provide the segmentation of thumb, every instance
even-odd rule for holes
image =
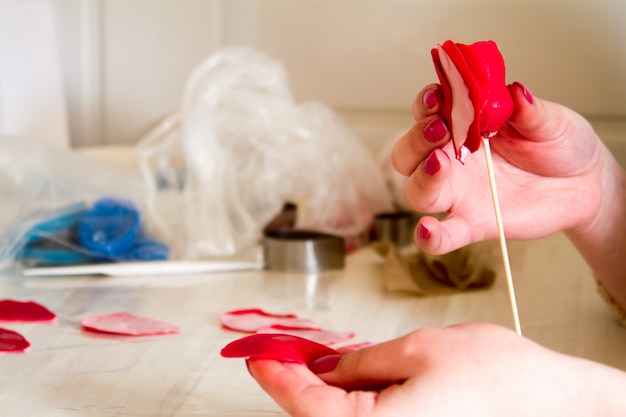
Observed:
[[[531,141],[541,141],[553,139],[558,137],[567,126],[563,124],[568,120],[568,117],[563,117],[564,108],[558,104],[535,97],[527,87],[520,82],[514,82],[508,86],[509,91],[513,99],[514,105],[514,111],[508,122],[509,126],[513,128],[518,134]]]
[[[416,357],[408,358],[406,346],[414,345],[411,340],[416,335],[407,335],[400,338],[361,349],[341,356],[327,357],[320,358],[308,364],[309,368],[328,384],[350,390],[379,390],[408,379],[415,374]]]

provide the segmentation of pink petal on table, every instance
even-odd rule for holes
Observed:
[[[221,315],[219,319],[222,326],[228,329],[244,332],[253,333],[262,328],[277,325],[282,325],[296,328],[313,329],[317,329],[321,328],[318,324],[310,320],[302,319],[293,314],[272,314],[260,309],[242,309],[227,312]]]
[[[341,347],[342,352],[359,350],[364,348],[369,347],[374,345],[374,343],[366,341],[364,342],[359,342],[342,346]]]
[[[180,331],[179,327],[165,322],[159,321],[149,318],[137,316],[127,313],[114,313],[105,315],[87,317],[80,322],[81,326],[86,330],[95,332],[122,335],[139,336],[157,335],[178,333]]]
[[[270,334],[284,334],[296,336],[311,340],[321,344],[328,345],[345,341],[354,337],[355,333],[353,332],[341,332],[319,329],[305,329],[279,325],[269,326],[258,330],[257,333]]]
[[[14,331],[2,328],[0,328],[0,351],[5,352],[24,352],[30,347],[30,343],[20,334]]]
[[[47,322],[55,319],[56,315],[45,307],[33,301],[18,301],[9,299],[0,300],[0,321],[34,322]]]
[[[306,364],[321,357],[329,355],[336,355],[340,353],[325,345],[307,339],[292,335],[282,334],[258,334],[250,335],[234,341],[225,346],[221,351],[222,356],[228,358],[257,358],[272,359],[287,362]]]
[[[448,40],[430,51],[442,87],[443,101],[442,115],[450,129],[457,159],[462,161],[466,154],[477,150],[483,137],[491,138],[506,123],[513,111],[513,101],[505,82],[505,63],[495,41],[482,41],[467,45]]]

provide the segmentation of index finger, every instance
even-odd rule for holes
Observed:
[[[441,112],[442,98],[441,85],[434,83],[426,86],[422,89],[413,102],[412,107],[413,115],[416,121],[417,121],[426,117]]]

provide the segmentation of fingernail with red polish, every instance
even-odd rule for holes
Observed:
[[[439,141],[444,138],[447,133],[447,129],[441,117],[437,117],[432,120],[425,126],[423,131],[424,137],[428,142],[434,143]]]
[[[342,356],[343,355],[329,355],[316,359],[308,364],[309,369],[314,373],[319,374],[329,372],[335,369]]]
[[[434,108],[437,104],[437,94],[436,89],[432,88],[434,89],[430,89],[424,93],[423,97],[423,101],[425,106],[430,109]]]
[[[418,228],[418,233],[421,239],[427,239],[429,238],[431,234],[430,230],[421,223],[419,223]]]
[[[424,165],[423,169],[426,174],[432,176],[439,171],[439,170],[441,166],[440,161],[439,161],[435,152],[432,152],[425,162]]]
[[[525,99],[531,104],[533,104],[535,102],[531,93],[525,85],[519,82],[514,82],[514,84],[518,86],[522,89]]]

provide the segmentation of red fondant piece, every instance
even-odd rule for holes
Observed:
[[[2,328],[0,328],[0,351],[5,352],[24,352],[30,347],[30,343],[20,334],[14,331]]]
[[[466,153],[477,151],[483,137],[490,138],[506,123],[513,111],[513,102],[505,81],[505,66],[503,58],[494,41],[482,41],[467,45],[448,40],[430,52],[442,87],[443,99],[442,115],[451,131],[457,159],[462,161]]]
[[[82,320],[81,324],[84,329],[89,331],[103,333],[134,336],[140,336],[157,335],[178,333],[180,330],[177,326],[149,318],[136,316],[128,313],[115,313],[111,314],[89,317]]]
[[[226,312],[219,317],[222,326],[231,330],[252,333],[256,332],[260,329],[276,325],[281,325],[293,328],[310,329],[317,329],[321,328],[318,324],[310,320],[302,319],[293,314],[272,314],[260,309],[243,309]]]
[[[221,351],[222,356],[228,358],[259,358],[279,360],[280,361],[307,364],[314,360],[327,355],[337,355],[339,352],[325,345],[303,338],[297,336],[282,334],[254,334],[234,341],[225,346]]]
[[[257,330],[257,333],[272,334],[286,334],[300,337],[326,345],[338,343],[349,340],[354,337],[355,333],[353,332],[341,332],[319,329],[308,329],[296,328],[278,325],[268,327]]]
[[[45,322],[54,320],[57,316],[45,307],[33,301],[19,301],[8,299],[0,300],[0,321],[40,322]]]

